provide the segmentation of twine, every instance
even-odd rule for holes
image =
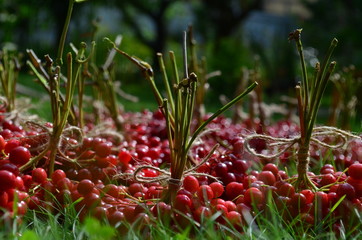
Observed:
[[[301,137],[300,135],[290,138],[283,138],[275,137],[259,134],[251,134],[253,135],[246,136],[244,140],[244,145],[247,151],[254,156],[267,159],[271,159],[279,157],[289,149],[295,144],[301,142]],[[315,143],[321,146],[332,149],[336,149],[344,146],[347,142],[347,138],[353,138],[360,139],[362,138],[349,132],[333,127],[324,126],[320,127],[314,127],[310,141]],[[273,154],[257,153],[250,145],[250,141],[253,139],[261,139],[273,142],[268,145],[271,147],[280,147],[285,146],[285,147]],[[340,140],[335,144],[329,144],[321,141],[316,137],[334,137]],[[306,153],[302,150],[299,154],[304,154],[308,154],[307,160],[309,156],[309,149],[306,149]]]
[[[118,143],[123,141],[124,140],[124,136],[118,132],[114,130],[112,130],[113,128],[111,123],[105,122],[95,126],[92,130],[87,133],[87,136],[90,137],[97,137],[95,136],[104,137],[111,137]]]
[[[81,146],[83,142],[83,133],[80,128],[74,126],[70,126],[65,128],[64,128],[60,137],[57,148],[58,152],[63,158],[68,159],[68,157],[64,154],[65,150],[74,149],[75,149]],[[39,132],[39,134],[32,136],[28,136],[24,138],[31,139],[39,138],[41,136],[42,136],[46,137],[47,141],[39,146],[35,148],[31,149],[37,151],[46,149],[49,147],[51,138],[53,133],[53,129],[32,121],[26,121],[25,124],[29,129]],[[69,136],[74,136],[74,132],[77,139],[77,144],[69,144],[69,140],[68,142],[67,139]]]
[[[130,179],[134,178],[133,179],[138,182],[143,183],[168,182],[166,183],[171,184],[179,186],[181,186],[180,185],[182,181],[185,177],[190,175],[197,176],[205,176],[211,178],[216,181],[220,182],[217,178],[209,174],[195,172],[196,169],[205,163],[209,160],[211,156],[219,145],[220,144],[216,144],[205,158],[193,167],[186,170],[184,172],[181,179],[176,179],[171,177],[171,172],[168,170],[162,169],[158,167],[151,165],[142,165],[137,167],[133,173],[122,173],[115,176],[113,178]],[[149,177],[143,176],[138,173],[145,169],[151,169],[156,171],[160,174],[159,175],[155,177]]]
[[[5,119],[10,120],[12,120],[16,122],[22,122],[26,120],[34,120],[38,118],[38,116],[36,115],[32,115],[28,114],[29,107],[31,106],[30,101],[30,99],[26,98],[19,98],[15,103],[15,109],[9,112],[8,111],[2,112],[1,111],[0,115],[5,117]],[[9,104],[6,98],[1,96],[0,97],[0,109],[2,109],[6,110]]]

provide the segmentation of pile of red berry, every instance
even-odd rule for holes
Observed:
[[[158,110],[156,113],[145,111],[141,113],[127,113],[124,134],[125,140],[120,143],[104,136],[85,137],[79,147],[75,139],[67,138],[68,142],[75,147],[65,147],[56,159],[56,169],[49,177],[47,167],[49,163],[47,155],[32,168],[20,172],[19,168],[28,162],[39,153],[39,148],[44,144],[42,132],[28,131],[10,121],[2,120],[0,136],[0,199],[1,215],[11,219],[15,217],[20,218],[30,209],[55,211],[74,202],[81,219],[90,215],[100,219],[105,219],[114,226],[123,228],[124,222],[136,223],[143,228],[157,219],[170,222],[171,226],[183,227],[192,222],[201,223],[215,215],[218,224],[230,224],[240,231],[256,216],[260,214],[267,216],[271,203],[285,220],[289,222],[298,217],[300,222],[311,226],[325,218],[335,219],[334,226],[337,230],[342,226],[351,225],[351,217],[362,210],[362,140],[351,141],[344,151],[335,151],[330,160],[334,165],[324,164],[318,173],[309,172],[310,177],[319,190],[296,189],[293,184],[296,178],[284,172],[286,164],[293,164],[293,153],[289,153],[272,163],[263,164],[244,150],[242,132],[247,131],[246,124],[232,124],[229,119],[222,117],[217,118],[210,124],[209,129],[217,129],[206,134],[193,147],[190,152],[194,160],[198,162],[205,158],[215,143],[222,143],[218,150],[213,153],[208,161],[200,166],[194,171],[185,175],[172,202],[161,201],[166,185],[162,182],[139,183],[131,176],[139,166],[149,165],[166,170],[171,162],[164,119]],[[287,137],[299,130],[294,123],[283,121],[267,128],[268,134],[279,137]],[[139,174],[148,178],[158,177],[160,172],[152,168],[144,168]],[[317,161],[323,161],[325,149],[313,149],[311,155]],[[261,151],[265,148],[265,143],[256,141],[253,146]],[[278,168],[277,163],[283,164],[283,168]]]

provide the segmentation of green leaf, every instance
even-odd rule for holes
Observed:
[[[102,225],[97,219],[93,218],[87,218],[84,223],[84,229],[88,236],[90,240],[106,240],[111,239],[115,236],[116,232],[114,228],[108,225]]]
[[[22,235],[20,238],[20,240],[39,240],[39,238],[34,231],[28,230],[26,230]]]

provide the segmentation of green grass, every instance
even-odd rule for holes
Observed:
[[[124,223],[117,229],[110,226],[106,223],[93,218],[86,218],[81,224],[77,215],[72,206],[61,209],[59,213],[55,214],[44,209],[40,211],[29,211],[21,224],[3,225],[0,233],[0,239],[29,240],[45,240],[52,239],[56,240],[67,239],[84,240],[82,239],[100,240],[123,239],[200,239],[262,239],[260,240],[278,239],[360,239],[362,235],[361,229],[362,225],[361,218],[353,228],[341,232],[340,236],[336,236],[332,230],[333,226],[329,224],[331,217],[324,220],[326,224],[322,227],[317,222],[315,226],[310,225],[306,223],[298,216],[291,220],[286,222],[285,218],[289,213],[285,211],[283,217],[278,210],[273,200],[269,200],[265,208],[262,212],[256,212],[241,229],[236,229],[228,223],[224,224],[219,224],[214,220],[221,215],[217,213],[209,219],[203,221],[201,225],[190,220],[188,227],[171,228],[167,223],[162,222],[157,219],[152,219],[152,223],[141,227],[136,223],[132,224]]]

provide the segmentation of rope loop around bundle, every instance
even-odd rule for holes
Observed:
[[[260,134],[252,134],[244,137],[244,146],[247,151],[254,156],[267,159],[272,159],[276,158],[280,156],[292,147],[296,143],[300,144],[301,140],[301,136],[299,135],[290,138],[286,138],[274,137],[266,135]],[[361,137],[347,131],[343,130],[334,127],[324,126],[319,127],[314,127],[310,141],[316,143],[317,145],[332,149],[337,149],[343,147],[347,142],[348,138],[352,138],[361,139]],[[260,139],[271,142],[268,145],[273,148],[276,147],[282,147],[277,152],[273,153],[258,153],[255,149],[250,146],[250,141],[254,139]],[[335,137],[338,141],[334,144],[325,143],[317,138],[319,137]]]
[[[74,149],[82,145],[83,141],[83,133],[81,129],[75,126],[69,126],[65,128],[64,128],[60,137],[61,138],[58,144],[57,149],[58,147],[58,151],[62,156],[66,156],[65,155],[62,149]],[[44,143],[32,150],[40,150],[48,148],[53,132],[52,128],[42,125],[33,121],[26,121],[25,126],[34,131],[38,132],[38,134],[33,136],[27,136],[24,138],[30,139],[34,139],[43,136],[48,140],[44,142]],[[69,144],[69,140],[68,142],[66,138],[70,136],[75,136],[78,143],[74,144]]]
[[[167,184],[171,184],[175,185],[180,186],[182,181],[185,177],[190,175],[197,176],[205,176],[211,178],[215,181],[220,182],[217,178],[209,174],[196,172],[195,170],[209,160],[211,156],[219,145],[220,144],[216,144],[210,151],[208,155],[204,159],[194,166],[184,171],[181,179],[172,178],[169,170],[159,168],[159,167],[147,164],[138,166],[133,173],[122,173],[115,176],[115,178],[128,179],[133,179],[137,182],[141,183],[145,183],[166,182]],[[151,169],[156,171],[160,175],[153,177],[142,176],[141,172],[146,169]]]

